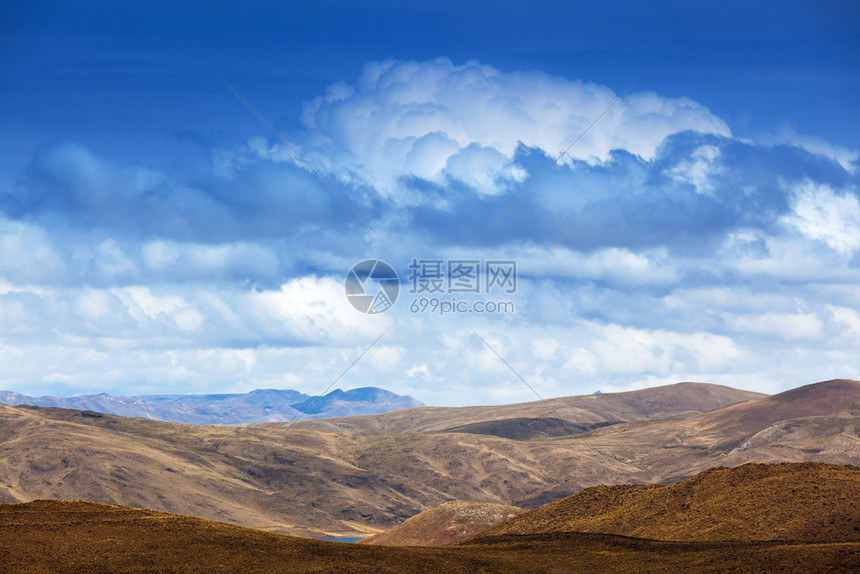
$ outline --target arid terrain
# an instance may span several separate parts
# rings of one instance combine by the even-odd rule
[[[521,514],[459,545],[440,547],[388,546],[314,541],[183,516],[88,502],[39,501],[0,506],[0,565],[13,572],[222,572],[429,573],[524,572],[535,573],[592,572],[856,572],[860,567],[860,533],[857,528],[857,493],[860,488],[860,468],[807,464],[747,465],[734,469],[715,469],[674,486],[596,487],[559,502]],[[643,534],[669,534],[671,541],[598,532],[608,530],[639,528]],[[749,499],[739,515],[733,492]],[[596,530],[588,533],[569,529],[584,526]],[[691,540],[681,539],[689,528]]]
[[[633,392],[553,399],[550,403],[571,425],[576,434],[541,402],[505,406],[454,408],[422,407],[376,415],[302,422],[276,441],[284,431],[284,424],[195,426],[52,408],[0,406],[0,501],[12,503],[38,499],[87,500],[199,517],[276,532],[308,536],[368,536],[399,525],[412,516],[454,500],[533,508],[571,495],[594,485],[673,483],[715,466],[736,466],[749,462],[813,462],[848,464],[860,462],[860,382],[836,379],[769,396],[714,385],[687,383]]]

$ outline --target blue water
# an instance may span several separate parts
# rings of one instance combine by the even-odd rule
[[[317,540],[327,541],[330,541],[350,543],[354,543],[362,539],[364,537],[361,537],[357,538],[321,538]]]

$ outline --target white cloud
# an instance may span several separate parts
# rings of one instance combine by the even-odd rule
[[[745,315],[736,317],[731,321],[733,327],[737,332],[750,333],[780,338],[789,341],[794,341],[804,339],[818,339],[822,334],[824,325],[818,316],[812,313],[765,313],[757,315]]]
[[[703,332],[681,333],[662,330],[648,330],[612,325],[593,325],[595,339],[592,345],[593,351],[601,362],[600,372],[634,375],[652,373],[661,376],[693,372],[724,369],[741,355],[741,350],[730,338]]]
[[[678,280],[678,269],[664,248],[647,249],[635,252],[627,248],[604,248],[588,253],[560,247],[549,247],[528,245],[519,249],[515,246],[505,251],[506,257],[515,257],[518,261],[518,271],[521,275],[577,278],[606,281],[614,284],[627,285],[672,284]]]
[[[186,307],[188,303],[181,297],[176,295],[158,296],[153,294],[148,286],[130,286],[121,290],[117,290],[120,297],[129,304],[139,307],[142,312],[150,317],[154,317],[160,313],[164,313],[168,314],[178,309]]]
[[[846,332],[851,338],[860,339],[860,315],[856,310],[851,308],[832,305],[827,305],[826,308],[831,312],[834,319]]]
[[[800,147],[812,153],[826,156],[837,163],[850,173],[854,173],[860,152],[836,145],[817,137],[798,133],[795,128],[789,125],[783,125],[775,135],[762,137],[763,143],[777,144],[787,144]]]
[[[850,253],[860,247],[860,204],[855,193],[836,194],[829,186],[809,181],[792,189],[793,203],[793,213],[784,219],[786,224],[811,238],[822,242],[838,252]]]
[[[717,163],[722,151],[717,147],[712,145],[705,145],[696,149],[689,159],[682,160],[678,165],[669,171],[670,175],[677,180],[693,185],[698,193],[705,195],[713,195],[715,187],[710,180],[712,175],[723,173],[725,169]]]
[[[389,321],[384,315],[372,316],[364,315],[353,308],[347,300],[342,282],[331,278],[302,277],[285,283],[277,290],[253,291],[240,295],[237,302],[243,308],[247,322],[260,334],[270,337],[288,337],[303,343],[349,344],[381,333]]]
[[[452,180],[484,194],[497,193],[505,182],[520,182],[526,174],[513,158],[518,145],[537,148],[554,158],[569,146],[618,96],[608,87],[555,77],[537,72],[505,72],[474,62],[458,66],[445,58],[429,62],[386,61],[368,64],[354,86],[338,85],[326,95],[315,99],[305,107],[304,122],[324,154],[315,153],[313,163],[337,172],[346,168],[387,196],[403,198],[397,178],[405,175],[416,176],[443,185]],[[627,95],[569,151],[568,157],[593,162],[607,161],[611,149],[623,149],[647,159],[653,158],[659,144],[670,134],[689,129],[730,136],[728,125],[701,105],[687,98],[664,98],[648,91]]]
[[[684,309],[690,311],[705,309],[710,311],[727,310],[742,312],[751,312],[763,309],[793,309],[797,303],[797,299],[783,293],[761,290],[752,291],[748,286],[706,286],[708,287],[677,288],[662,300],[668,309]]]
[[[158,240],[145,243],[140,247],[140,256],[146,268],[159,273],[192,277],[197,276],[247,275],[257,277],[270,278],[277,274],[279,267],[279,258],[272,248],[259,243],[243,241],[227,243],[208,244]]]
[[[69,270],[64,253],[56,245],[49,233],[40,226],[6,219],[0,216],[0,277],[15,284],[26,283],[50,283],[67,277]]]

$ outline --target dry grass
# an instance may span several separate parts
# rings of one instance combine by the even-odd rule
[[[590,488],[565,499],[522,514],[481,533],[480,537],[508,534],[541,534],[573,531],[612,534],[673,541],[757,541],[772,540],[818,542],[860,542],[860,468],[812,463],[785,463],[776,465],[748,464],[735,468],[716,468],[674,485],[620,486],[601,486]]]
[[[23,504],[0,505],[0,570],[19,573],[162,573],[300,573],[467,573],[498,572],[515,573],[634,572],[779,572],[783,573],[834,572],[856,572],[860,565],[860,542],[759,542],[737,541],[705,542],[665,542],[612,535],[569,532],[486,537],[471,543],[440,548],[357,545],[324,542],[281,535],[184,516],[85,502],[39,501]]]

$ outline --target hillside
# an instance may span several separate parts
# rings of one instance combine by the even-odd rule
[[[0,557],[4,566],[16,572],[49,572],[84,573],[93,572],[138,573],[158,571],[206,573],[302,573],[306,572],[345,573],[474,573],[479,572],[540,573],[580,571],[649,572],[710,572],[717,571],[806,573],[814,569],[846,572],[860,565],[860,543],[811,543],[667,543],[602,535],[575,534],[523,537],[440,548],[395,547],[333,543],[291,537],[177,515],[83,502],[38,501],[32,503],[0,506]]]
[[[613,453],[616,459],[639,469],[636,482],[675,482],[714,466],[736,466],[749,462],[796,462],[807,461],[860,465],[860,382],[840,379],[807,385],[769,396],[728,406],[708,412],[658,420],[629,423],[593,430],[588,436],[589,442],[603,451]]]
[[[218,574],[297,573],[399,574],[405,572],[416,574],[530,573],[595,572],[641,573],[772,572],[806,574],[812,571],[849,572],[860,569],[860,543],[812,542],[762,542],[670,543],[607,535],[573,533],[506,537],[440,548],[360,545],[302,539],[184,516],[85,502],[39,501],[24,504],[0,505],[0,565],[11,572],[62,572],[71,574],[101,572],[120,574],[162,572]]]
[[[423,406],[420,402],[408,396],[402,396],[374,386],[343,391],[338,388],[322,397],[310,396],[294,390],[262,389],[240,394],[172,395],[112,396],[105,393],[70,397],[33,397],[6,391],[0,391],[0,403],[14,406],[27,405],[93,411],[108,414],[190,424],[229,424],[291,421],[300,417],[309,418],[346,416],[383,413],[398,409]]]
[[[599,486],[590,488],[557,502],[529,511],[478,534],[481,538],[509,534],[542,534],[564,532],[584,532],[610,534],[674,541],[783,540],[860,542],[860,467],[811,463],[785,463],[776,465],[748,464],[734,468],[714,468],[675,485],[621,486]]]
[[[414,515],[454,499],[511,504],[542,500],[551,492],[554,500],[587,486],[612,481],[614,476],[577,438],[549,445],[539,441],[513,441],[493,436],[451,433],[412,435],[360,435],[321,432],[295,428],[279,440],[283,427],[192,426],[63,409],[0,406],[0,502],[21,502],[36,499],[82,499],[185,514],[300,535],[367,535],[395,526]],[[273,445],[246,475],[241,474],[269,445]]]
[[[718,411],[709,413],[698,418],[697,425],[702,429],[729,435],[754,434],[781,421],[803,418],[825,416],[847,418],[860,418],[860,382],[851,380],[837,379],[803,386],[747,403],[732,405]]]
[[[508,505],[453,501],[423,512],[409,519],[402,524],[391,529],[359,541],[360,544],[369,544],[395,546],[444,546],[464,540],[490,527],[521,514],[524,509]]]

